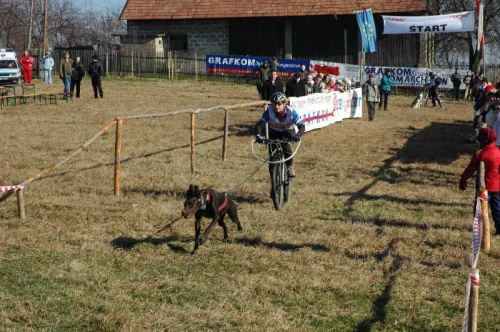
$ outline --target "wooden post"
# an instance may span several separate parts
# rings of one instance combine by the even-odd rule
[[[109,75],[109,59],[108,50],[106,50],[105,61],[106,59],[106,65],[105,76],[108,77]]]
[[[116,124],[116,129],[115,152],[115,157],[114,180],[114,193],[115,197],[119,197],[120,191],[120,162],[121,154],[122,134],[122,130],[123,120],[121,119],[117,119]]]
[[[198,81],[198,63],[197,54],[196,51],[194,57],[195,55],[195,80]]]
[[[171,74],[172,64],[171,55],[171,51],[168,51],[167,55],[168,59],[167,58],[168,70],[168,79],[170,80],[172,79]]]
[[[134,52],[132,49],[131,54],[131,58],[130,56],[131,62],[131,75],[133,78],[134,74]]]
[[[476,267],[471,270],[471,278],[473,274],[476,280],[471,280],[470,296],[468,310],[468,332],[477,332],[478,310],[479,288],[479,271]]]
[[[222,161],[227,161],[227,149],[228,131],[228,127],[229,117],[228,110],[229,109],[225,108],[224,127],[223,145],[222,150]]]
[[[25,206],[23,191],[23,189],[18,189],[17,192],[18,206],[19,216],[21,220],[25,220],[26,219]]]
[[[177,65],[177,53],[178,52],[174,51],[174,59],[173,72],[173,76],[176,81],[177,79],[177,69],[176,71]]]
[[[191,171],[194,175],[195,171],[194,163],[195,151],[195,115],[196,115],[193,111],[191,114]]]
[[[480,200],[483,219],[483,224],[482,226],[483,230],[483,234],[481,244],[481,249],[486,253],[490,253],[490,241],[491,243],[490,234],[490,227],[488,201]],[[485,185],[485,166],[483,161],[481,161],[479,166],[478,175],[478,196],[484,195],[488,195]]]

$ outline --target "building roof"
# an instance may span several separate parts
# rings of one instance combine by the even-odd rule
[[[245,1],[223,0],[128,0],[120,16],[121,20],[153,20],[176,19],[199,19],[232,18],[270,17],[301,16],[330,15],[335,14],[340,15],[351,14],[364,8],[372,9],[374,13],[422,12],[427,10],[427,0],[366,0],[362,1],[358,0],[337,1],[327,0],[249,0]]]

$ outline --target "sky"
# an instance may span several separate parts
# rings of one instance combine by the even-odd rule
[[[126,2],[126,0],[76,0],[78,3],[82,3],[85,7],[89,7],[94,9],[98,11],[99,10],[114,9],[118,8],[120,13],[123,8]]]

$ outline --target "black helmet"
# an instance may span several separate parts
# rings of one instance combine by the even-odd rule
[[[272,94],[270,99],[271,103],[275,104],[280,103],[285,103],[287,98],[285,94],[282,92],[276,92]]]

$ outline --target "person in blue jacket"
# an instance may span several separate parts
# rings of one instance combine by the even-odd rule
[[[385,72],[382,77],[380,90],[381,96],[379,104],[379,111],[381,108],[383,103],[384,107],[384,110],[388,111],[388,102],[389,96],[392,86],[394,83],[394,77],[393,77],[390,69],[386,69]]]

